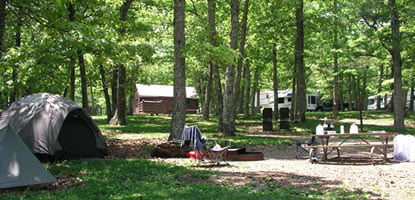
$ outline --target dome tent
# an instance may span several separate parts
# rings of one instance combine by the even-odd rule
[[[41,158],[60,159],[71,159],[103,157],[107,154],[105,141],[100,131],[85,109],[70,100],[58,95],[45,93],[40,93],[27,96],[13,103],[8,109],[3,112],[0,120],[0,124],[8,124],[34,154]]]

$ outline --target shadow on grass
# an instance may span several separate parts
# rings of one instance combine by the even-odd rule
[[[294,173],[289,173],[270,171],[250,173],[208,171],[172,165],[161,162],[132,159],[134,160],[69,161],[49,164],[49,169],[53,175],[57,177],[59,182],[55,184],[30,187],[18,190],[12,189],[0,191],[0,197],[8,199],[124,199],[170,199],[174,196],[174,199],[318,199],[331,198],[360,199],[369,196],[380,197],[374,193],[365,193],[361,191],[353,191],[341,189],[343,183],[339,181],[329,181],[319,177],[299,175]],[[59,184],[64,182],[72,182],[67,186]]]

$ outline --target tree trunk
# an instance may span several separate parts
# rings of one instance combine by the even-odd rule
[[[74,101],[75,101],[75,85],[76,75],[75,71],[76,59],[74,55],[70,55],[70,91],[69,98]],[[70,22],[76,21],[75,20],[75,10],[72,4],[69,4],[67,9],[68,13],[68,17]]]
[[[110,98],[108,85],[107,82],[104,67],[102,64],[99,67],[101,77],[101,81],[102,83],[104,96],[105,98],[106,108],[107,122],[109,122],[112,116],[111,106],[111,102]]]
[[[240,56],[239,56],[237,68],[237,72],[235,80],[235,95],[236,101],[234,102],[240,102],[239,99],[244,97],[241,95],[241,87],[242,71],[242,67],[244,64],[244,60],[246,57],[245,48],[247,29],[247,24],[249,8],[249,0],[245,0],[245,2],[241,24],[240,42],[239,49]],[[237,108],[235,114],[240,113],[242,109],[242,104],[237,104]]]
[[[88,101],[87,82],[86,74],[85,63],[83,52],[79,49],[77,50],[78,62],[80,68],[81,84],[82,102],[82,106],[85,110],[89,111]]]
[[[213,80],[215,87],[215,92],[217,96],[216,115],[217,113],[218,121],[218,132],[222,132],[223,130],[223,100],[222,87],[220,73],[219,69],[219,65],[211,57],[210,63],[212,68],[213,76]],[[216,6],[215,0],[208,0],[208,14],[209,28],[209,32],[210,44],[213,46],[217,46],[216,35],[216,24],[215,20]]]
[[[254,80],[251,98],[252,102],[251,103],[252,107],[251,109],[251,113],[254,114],[258,113],[259,108],[260,104],[259,86],[260,74],[259,67],[257,66],[255,67],[254,76]]]
[[[400,33],[400,23],[398,11],[397,6],[399,6],[395,4],[395,0],[389,0],[389,6],[391,9],[391,31],[392,51],[391,49],[393,68],[393,80],[394,78],[393,87],[393,102],[394,124],[394,129],[397,131],[403,131],[405,128],[404,122],[405,118],[405,114],[404,110],[405,106],[405,100],[402,88],[402,75],[401,70],[402,72],[401,63],[401,47],[400,42],[401,38]]]
[[[379,67],[379,76],[377,90],[377,94],[378,92],[376,99],[376,109],[379,110],[381,109],[381,101],[380,103],[381,98],[380,94],[382,91],[382,85],[384,74],[384,66],[381,64]],[[384,103],[384,107],[386,107],[386,103]]]
[[[278,97],[279,99],[278,92],[279,88],[278,83],[278,74],[277,55],[277,46],[274,42],[272,52],[273,74],[273,82],[274,100],[274,113],[273,111],[274,116],[273,116],[275,120],[278,120],[279,118],[279,114]]]
[[[212,69],[212,65],[214,64],[210,63],[208,69],[208,75],[206,83],[205,93],[203,107],[203,120],[209,120],[210,111],[210,107],[212,88],[212,75],[213,77]]]
[[[294,98],[295,98],[295,106],[294,121],[299,122],[305,122],[306,105],[305,92],[305,88],[304,55],[304,29],[303,22],[304,24],[303,11],[303,0],[299,0],[296,10],[296,21],[297,33],[296,46],[295,55],[296,77],[296,90]]]
[[[126,89],[126,69],[124,64],[120,64],[119,66],[118,64],[118,73],[117,94],[117,102],[116,111],[110,122],[111,125],[125,125],[127,124],[126,115],[126,97],[125,93]],[[125,23],[126,20],[127,22],[128,11],[131,5],[134,0],[126,0],[120,8],[119,13],[120,11],[120,19],[121,23]],[[119,35],[124,35],[126,31],[124,28],[119,29]]]
[[[224,109],[223,116],[224,120],[223,121],[223,137],[231,136],[235,136],[235,113],[236,109],[235,100],[236,102],[235,95],[235,91],[234,87],[235,81],[235,66],[230,64],[226,66],[225,82]],[[231,0],[231,20],[230,43],[230,48],[237,50],[237,46],[239,27],[239,0]]]
[[[4,49],[3,42],[5,31],[6,13],[6,0],[0,0],[0,52],[3,52]]]
[[[118,85],[117,87],[118,81],[118,69],[113,66],[112,68],[113,68],[112,72],[111,89],[112,104],[111,107],[111,119],[113,115],[114,116],[116,111],[118,102],[117,97],[118,89],[117,91]]]
[[[243,109],[244,119],[246,120],[250,119],[249,108],[250,93],[251,83],[250,64],[249,60],[245,63],[244,68],[244,79],[246,80],[245,83],[244,90],[243,105]]]
[[[179,140],[181,137],[183,129],[185,124],[186,114],[186,93],[185,86],[186,86],[185,79],[186,79],[185,72],[185,68],[186,64],[185,55],[183,54],[183,50],[185,47],[185,0],[175,0],[174,3],[174,101],[174,106],[172,115],[171,130],[169,140]]]
[[[16,64],[13,67],[12,72],[13,88],[12,92],[10,96],[10,101],[13,102],[17,100],[18,96],[18,76],[19,66],[20,65]],[[15,45],[16,49],[17,49],[21,47],[21,31],[22,21],[18,19],[17,23],[15,35]],[[20,9],[19,9],[18,13],[19,15],[21,14]]]
[[[333,71],[334,75],[333,82],[333,116],[338,116],[338,111],[339,105],[338,107],[339,99],[339,73],[338,58],[338,54],[337,50],[339,49],[338,40],[338,9],[337,0],[333,0],[334,19],[333,26],[333,50],[334,48],[333,57]]]
[[[75,101],[75,81],[76,77],[75,70],[75,60],[72,58],[70,58],[71,60],[69,68],[70,66],[70,85],[69,98],[73,101]]]

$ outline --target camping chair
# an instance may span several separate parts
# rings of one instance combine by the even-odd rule
[[[230,149],[230,143],[227,147],[222,147],[217,143],[217,139],[208,139],[202,136],[201,132],[197,126],[193,125],[194,126],[185,126],[183,130],[181,141],[181,147],[192,145],[194,156],[194,158],[198,160],[200,165],[201,160],[202,161],[208,160],[216,165],[220,165],[221,163],[226,161],[226,157],[229,147]],[[204,144],[208,141],[215,141],[215,145],[212,147],[208,147]]]
[[[305,147],[309,146],[317,144],[316,143],[315,131],[314,133],[313,131],[311,138],[311,140],[306,142],[300,143],[302,142],[297,142],[296,145],[296,152],[295,150],[296,155],[295,158],[298,159],[304,156],[305,155],[309,155],[309,150]],[[316,157],[316,152],[314,152],[313,158]]]

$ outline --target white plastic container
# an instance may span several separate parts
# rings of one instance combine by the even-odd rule
[[[316,135],[324,135],[324,128],[320,123],[318,126],[317,124],[316,131]]]
[[[356,124],[352,124],[349,131],[350,134],[358,134],[359,130],[358,132],[358,126]]]

